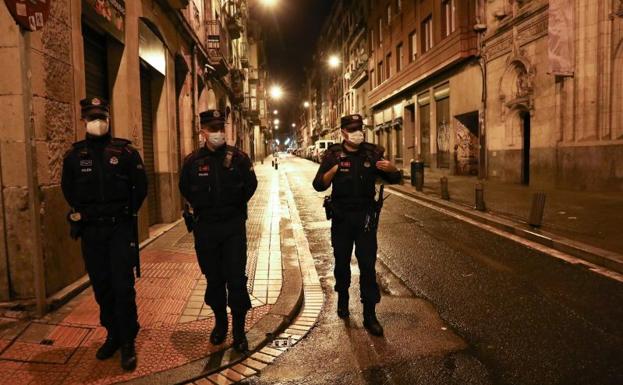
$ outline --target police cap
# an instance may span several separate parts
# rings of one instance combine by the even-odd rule
[[[200,120],[200,124],[205,125],[225,125],[225,113],[221,111],[217,110],[207,110],[199,114]]]
[[[98,97],[92,97],[80,100],[81,112],[82,118],[87,118],[91,116],[109,116],[109,103],[105,99]]]
[[[347,115],[342,117],[341,120],[341,128],[347,130],[353,130],[360,129],[363,125],[363,120],[361,115],[357,114],[353,114],[351,115]]]

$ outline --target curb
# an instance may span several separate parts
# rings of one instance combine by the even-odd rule
[[[47,298],[46,297],[47,314],[58,309],[76,297],[91,285],[88,273],[84,275],[69,285]],[[179,219],[164,226],[153,235],[139,244],[139,250],[143,249],[183,221],[183,219]],[[0,303],[0,316],[7,316],[24,320],[29,319],[34,319],[28,310],[14,311],[9,309],[4,309]],[[34,300],[30,299],[22,302],[16,302],[9,304],[5,307],[13,307],[21,305],[28,307],[34,306]]]
[[[292,252],[289,241],[293,236],[291,231],[283,231],[281,227],[285,220],[282,216],[280,223],[280,235],[282,270],[283,279],[281,292],[276,302],[268,313],[257,322],[247,333],[247,338],[249,342],[249,351],[243,355],[230,347],[224,350],[215,352],[206,357],[188,363],[181,366],[130,380],[119,384],[134,385],[167,385],[206,381],[205,378],[218,376],[220,372],[224,372],[237,381],[253,375],[271,362],[276,357],[274,353],[281,350],[271,348],[266,345],[279,337],[281,332],[289,326],[294,320],[302,306],[304,295],[301,267],[296,249]],[[244,376],[240,377],[239,372],[243,372]]]
[[[423,193],[412,191],[404,187],[388,186],[389,191],[406,195],[413,199],[453,213],[487,225],[502,231],[542,245],[585,261],[613,271],[619,274],[623,274],[623,255],[619,254],[537,229],[521,223],[500,217],[491,212],[479,212],[459,204],[428,196]]]

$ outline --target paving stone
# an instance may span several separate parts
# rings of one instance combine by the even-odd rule
[[[268,364],[272,363],[274,361],[275,357],[270,355],[259,352],[257,352],[251,355],[251,357],[252,359]]]
[[[217,373],[209,376],[207,377],[217,385],[229,385],[233,383],[233,382],[226,377],[220,374],[221,373]]]
[[[237,372],[246,377],[252,376],[256,374],[257,371],[250,367],[246,366],[242,364],[237,364],[233,366],[230,368]]]
[[[256,370],[256,371],[260,371],[265,368],[268,364],[252,359],[254,358],[247,358],[246,360],[241,363],[243,364]]]
[[[228,368],[220,372],[220,374],[226,377],[231,380],[231,381],[236,382],[242,381],[245,377],[245,376],[233,370]]]

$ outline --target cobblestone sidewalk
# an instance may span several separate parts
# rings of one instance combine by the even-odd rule
[[[231,344],[231,334],[225,343],[219,346],[209,344],[209,334],[214,322],[212,311],[202,302],[206,283],[196,263],[192,234],[186,232],[184,225],[180,223],[154,241],[141,251],[143,276],[136,283],[139,320],[142,328],[136,341],[139,364],[134,372],[126,373],[120,368],[118,352],[112,359],[101,361],[94,359],[95,352],[105,338],[105,329],[99,326],[99,312],[90,288],[53,313],[40,320],[29,322],[17,322],[8,319],[0,320],[0,384],[22,385],[109,384],[135,380],[160,372],[166,371],[225,351]],[[257,169],[259,188],[249,206],[248,234],[249,248],[247,271],[249,278],[248,288],[251,295],[253,308],[247,318],[247,330],[251,329],[267,314],[279,298],[282,287],[282,266],[279,229],[279,177],[267,166],[261,166]]]

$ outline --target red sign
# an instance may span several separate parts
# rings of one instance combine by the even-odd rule
[[[42,29],[48,19],[51,0],[5,0],[6,5],[13,17],[20,26],[30,31],[36,31]]]

